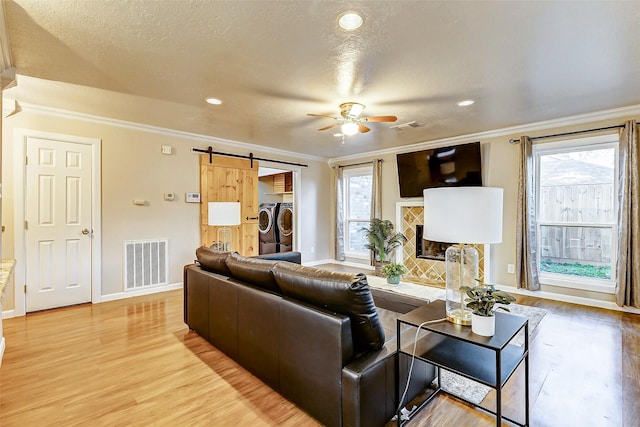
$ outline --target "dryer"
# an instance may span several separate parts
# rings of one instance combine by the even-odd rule
[[[280,248],[280,252],[285,252],[292,251],[294,230],[293,203],[280,203],[276,222],[279,236]]]

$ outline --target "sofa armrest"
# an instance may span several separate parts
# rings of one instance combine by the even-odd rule
[[[392,417],[395,410],[395,373],[396,365],[395,342],[393,346],[385,345],[382,349],[367,352],[342,369],[342,415],[344,427],[382,426]]]
[[[411,357],[403,354],[398,357],[396,350],[396,342],[395,338],[386,343],[382,349],[375,351],[368,351],[343,368],[342,373],[342,390],[343,426],[356,427],[385,426],[397,412],[398,400],[396,384],[396,364],[400,361],[400,375],[403,380],[399,383],[399,387],[404,390],[411,361]],[[430,385],[435,377],[435,370],[434,366],[416,359],[413,366],[410,385],[405,402],[409,401]]]
[[[253,258],[258,258],[270,260],[286,261],[298,264],[301,264],[301,253],[296,251],[287,251],[289,252],[284,252],[265,254],[256,256]]]

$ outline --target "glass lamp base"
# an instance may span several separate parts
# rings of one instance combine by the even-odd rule
[[[457,324],[465,326],[471,325],[471,316],[472,312],[468,310],[455,309],[446,313],[446,317],[448,321]]]
[[[446,312],[447,320],[453,323],[467,326],[471,324],[471,310],[466,309],[465,298],[466,294],[459,289],[464,285],[470,287],[475,287],[475,280],[478,276],[478,252],[474,247],[461,244],[450,246],[446,251],[445,257],[446,271]]]

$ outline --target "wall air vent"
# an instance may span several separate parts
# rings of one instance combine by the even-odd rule
[[[168,240],[143,240],[139,241],[124,241],[124,276],[125,290],[129,291],[151,286],[164,285],[168,284]]]

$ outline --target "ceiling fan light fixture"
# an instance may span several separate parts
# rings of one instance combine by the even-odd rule
[[[353,31],[361,27],[363,23],[363,19],[361,15],[356,12],[345,12],[338,17],[338,23],[341,28],[347,31]]]
[[[359,130],[359,126],[356,122],[348,121],[341,125],[341,130],[344,135],[351,136],[357,134]]]
[[[346,118],[356,118],[360,116],[365,108],[366,107],[362,104],[354,102],[346,102],[340,105],[341,111],[341,115]]]

